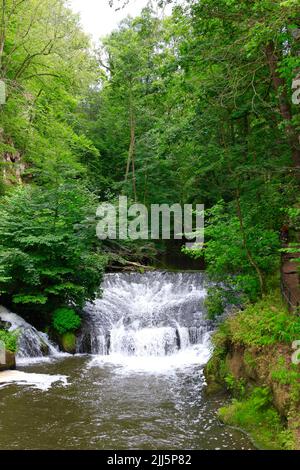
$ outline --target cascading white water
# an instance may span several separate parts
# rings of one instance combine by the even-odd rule
[[[205,276],[201,273],[178,273],[152,272],[143,274],[134,273],[126,274],[106,274],[103,286],[103,297],[92,304],[88,304],[85,310],[85,320],[83,329],[78,341],[77,352],[85,352],[112,358],[126,358],[133,357],[137,358],[170,357],[179,359],[178,354],[183,352],[187,353],[185,358],[192,357],[191,352],[195,353],[200,351],[205,361],[209,353],[209,341],[211,325],[205,318],[203,304],[206,292],[203,286]],[[19,316],[0,306],[0,320],[6,323],[9,331],[18,331],[18,358],[35,358],[45,356],[58,355],[58,347],[51,342],[46,334],[40,332]]]
[[[143,274],[132,273],[124,274],[109,274],[105,276],[103,287],[103,297],[92,304],[87,305],[85,312],[85,325],[78,346],[78,352],[87,352],[101,356],[107,356],[111,359],[116,358],[166,358],[179,359],[180,354],[185,353],[185,357],[190,357],[202,356],[204,362],[209,354],[209,340],[211,328],[211,324],[205,317],[203,303],[206,293],[204,286],[204,275],[200,273],[178,273],[152,272]]]
[[[113,328],[111,332],[111,353],[123,354],[128,356],[132,355],[139,356],[162,356],[174,354],[178,349],[176,330],[170,327],[150,328],[143,328],[139,330],[126,330],[124,326]]]
[[[14,331],[18,332],[18,347],[17,358],[31,358],[52,355],[56,355],[58,352],[58,348],[51,342],[46,334],[38,331],[33,326],[29,324],[22,318],[16,314],[9,311],[0,305],[0,320],[6,323],[9,331]]]

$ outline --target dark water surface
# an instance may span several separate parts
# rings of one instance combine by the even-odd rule
[[[0,449],[104,449],[108,450],[139,449],[176,449],[180,450],[195,449],[252,449],[253,447],[245,435],[220,424],[216,416],[216,410],[224,403],[225,397],[209,397],[205,396],[201,366],[193,365],[177,369],[173,367],[160,372],[136,370],[117,363],[93,360],[87,356],[56,359],[52,362],[24,365],[18,368],[28,373],[57,374],[68,376],[68,385],[58,382],[44,391],[25,384],[10,384],[0,389]]]

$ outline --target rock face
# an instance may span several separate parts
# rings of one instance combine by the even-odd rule
[[[12,370],[16,369],[16,367],[15,354],[9,351],[6,351],[5,355],[6,357],[6,362],[5,364],[1,364],[0,362],[0,372],[3,371],[8,370]]]
[[[17,357],[23,358],[24,357],[39,357],[57,354],[57,347],[51,342],[46,334],[39,331],[30,324],[26,322],[23,318],[12,312],[11,312],[4,307],[0,305],[0,328],[1,328],[10,332],[18,332]]]
[[[243,382],[247,388],[267,386],[271,390],[273,405],[287,425],[287,429],[290,429],[294,433],[296,449],[300,450],[300,405],[299,388],[295,389],[289,381],[282,374],[282,370],[289,370],[291,366],[291,356],[292,352],[289,346],[281,344],[261,348],[249,347],[244,346],[227,341],[221,356],[215,353],[208,363],[205,369],[205,375],[207,383],[207,393],[213,393],[217,391],[221,388],[226,388],[226,377],[231,376],[237,381],[243,380]],[[296,390],[299,398],[294,398]]]

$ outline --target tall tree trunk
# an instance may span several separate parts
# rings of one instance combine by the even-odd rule
[[[240,202],[240,193],[238,189],[237,188],[236,193],[237,213],[239,221],[241,233],[242,235],[242,241],[244,248],[246,252],[246,255],[250,264],[255,270],[257,274],[259,280],[260,286],[261,295],[263,295],[265,288],[263,275],[259,267],[255,261],[250,250],[248,246],[247,238],[244,225],[241,207]]]
[[[130,90],[129,110],[130,132],[130,142],[128,154],[127,164],[125,177],[125,181],[127,182],[129,177],[130,165],[132,166],[132,182],[133,188],[134,200],[137,201],[136,185],[135,166],[135,119],[133,105],[132,93]]]
[[[282,117],[287,123],[286,130],[287,128],[287,136],[291,147],[292,157],[293,164],[297,171],[296,176],[300,179],[300,146],[299,137],[292,123],[292,119],[293,117],[292,112],[291,105],[288,98],[286,87],[286,83],[284,79],[280,75],[278,69],[279,61],[278,57],[276,53],[274,42],[270,42],[266,48],[266,54],[272,78],[274,88],[278,95],[280,112]]]

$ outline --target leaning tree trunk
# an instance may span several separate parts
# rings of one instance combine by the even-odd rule
[[[242,242],[249,262],[256,272],[259,281],[260,287],[261,295],[263,295],[265,288],[264,278],[262,273],[258,265],[254,259],[248,245],[247,237],[244,225],[243,217],[240,202],[240,193],[237,189],[236,194],[237,214],[240,226],[240,229],[242,237]]]

